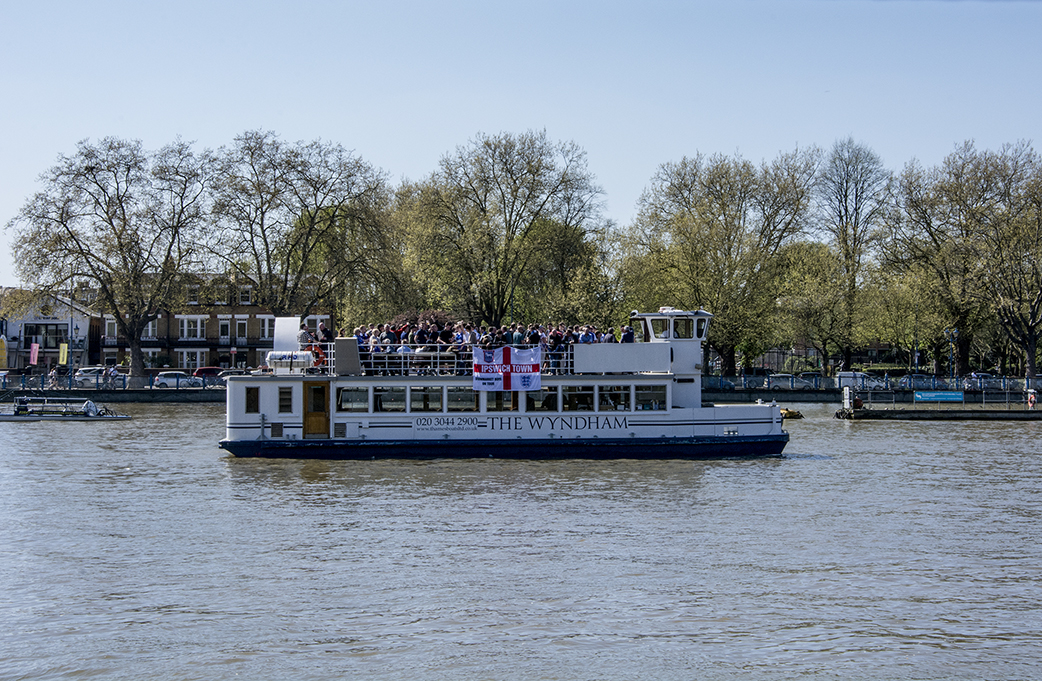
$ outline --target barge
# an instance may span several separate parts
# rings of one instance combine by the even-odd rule
[[[458,348],[453,351],[398,346],[377,354],[363,351],[355,338],[338,338],[318,353],[311,349],[278,349],[269,355],[269,373],[228,377],[226,435],[218,445],[237,457],[341,459],[411,458],[612,459],[683,459],[779,456],[789,439],[778,404],[716,405],[701,402],[702,347],[713,315],[707,312],[662,308],[654,313],[631,313],[631,323],[644,332],[636,343],[575,344],[564,357],[543,353],[538,347]]]

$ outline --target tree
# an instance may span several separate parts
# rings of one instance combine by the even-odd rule
[[[724,375],[735,373],[737,349],[749,356],[760,354],[778,340],[777,316],[779,249],[805,230],[818,154],[811,150],[784,154],[758,168],[741,158],[695,156],[661,166],[641,200],[638,218],[631,233],[635,254],[645,265],[640,277],[651,280],[652,287],[667,286],[673,300],[702,306],[716,315],[707,340],[721,357]],[[632,277],[635,268],[625,267]]]
[[[131,376],[143,376],[144,362],[140,338],[147,325],[172,304],[181,280],[194,264],[196,232],[203,226],[206,206],[206,183],[210,159],[207,154],[196,155],[188,144],[179,140],[153,153],[145,152],[141,142],[109,137],[93,145],[84,139],[72,156],[60,156],[57,164],[40,177],[44,188],[30,199],[6,228],[15,232],[14,252],[20,277],[34,289],[55,294],[85,286],[96,288],[101,309],[114,315],[119,333],[126,338],[131,354]]]
[[[796,241],[785,246],[780,253],[781,273],[779,288],[781,310],[787,326],[787,336],[793,340],[802,342],[813,348],[822,359],[822,369],[826,369],[833,349],[839,351],[844,333],[842,326],[844,300],[842,282],[842,264],[838,253],[828,244],[810,241]]]
[[[958,374],[969,372],[969,352],[976,334],[996,316],[1013,343],[1023,350],[1028,371],[1033,371],[1042,319],[1042,233],[1039,226],[1040,204],[1039,158],[1027,143],[1005,146],[998,152],[978,152],[969,141],[950,154],[939,167],[927,170],[912,162],[900,176],[898,200],[890,221],[888,260],[897,269],[920,267],[931,273],[932,298],[943,313],[946,327],[959,329],[956,360]]]
[[[1042,326],[1042,162],[1028,143],[1022,142],[1015,145],[1005,145],[997,152],[964,152],[969,162],[961,167],[965,184],[975,188],[979,198],[970,205],[960,205],[975,234],[969,245],[979,260],[986,264],[983,277],[985,286],[978,289],[978,295],[992,302],[1000,324],[1010,339],[1024,354],[1027,376],[1034,376]]]
[[[858,325],[863,316],[863,299],[862,290],[866,265],[874,243],[878,240],[886,211],[891,185],[891,174],[872,150],[848,137],[835,143],[825,162],[816,184],[816,191],[820,228],[826,233],[841,259],[844,302],[842,325],[843,334],[840,340],[844,371],[850,369],[853,348],[858,344]]]
[[[214,212],[216,226],[206,244],[215,268],[253,286],[254,302],[277,315],[296,314],[304,316],[321,306],[336,308],[336,295],[355,279],[376,276],[369,263],[384,246],[381,224],[388,199],[384,175],[339,145],[316,141],[286,145],[272,132],[250,131],[238,136],[232,146],[218,151]]]
[[[587,168],[586,152],[573,143],[553,143],[543,131],[520,134],[479,135],[469,144],[442,158],[439,169],[425,185],[423,193],[423,216],[416,233],[418,267],[428,275],[432,287],[438,290],[441,301],[478,323],[500,324],[510,311],[510,306],[532,262],[553,245],[546,237],[548,229],[582,234],[591,229],[599,211],[598,198],[601,192]]]

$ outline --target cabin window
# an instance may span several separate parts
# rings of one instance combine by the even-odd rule
[[[656,318],[651,320],[651,327],[654,337],[664,339],[668,338],[669,319]]]
[[[406,391],[404,387],[378,387],[374,389],[374,412],[406,412]]]
[[[706,334],[706,330],[707,320],[703,318],[697,319],[697,338],[704,339]]]
[[[558,390],[555,385],[554,387],[545,387],[538,391],[531,391],[526,393],[527,399],[526,410],[530,412],[537,411],[558,411]]]
[[[488,391],[486,394],[486,411],[490,412],[497,411],[515,411],[519,410],[519,397],[520,393],[513,391]]]
[[[693,319],[689,318],[675,318],[673,322],[674,328],[674,338],[681,339],[690,339],[694,337],[694,328]]]
[[[337,411],[346,412],[368,412],[368,388],[337,388]]]
[[[635,394],[636,410],[666,410],[666,386],[636,386]]]
[[[562,402],[564,411],[593,411],[594,405],[594,386],[562,386]]]
[[[413,412],[442,412],[442,391],[441,387],[414,387],[410,389],[410,410]]]
[[[478,411],[479,407],[479,394],[471,388],[448,387],[447,392],[446,404],[448,412],[471,412]]]
[[[279,387],[279,400],[278,413],[292,413],[293,409],[293,387]]]
[[[259,387],[245,387],[245,413],[250,414],[255,414],[260,413],[259,404]]]
[[[601,386],[599,389],[599,411],[630,411],[630,386],[626,385],[620,386]]]

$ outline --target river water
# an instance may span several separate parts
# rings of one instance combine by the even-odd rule
[[[866,679],[1037,678],[1042,672],[1042,423],[850,423],[831,419],[835,405],[802,405],[806,420],[785,423],[792,436],[784,458],[749,461],[589,462],[438,461],[316,462],[232,459],[214,444],[223,434],[223,405],[120,405],[136,417],[129,423],[0,424],[0,679],[116,678],[629,679],[859,678]]]

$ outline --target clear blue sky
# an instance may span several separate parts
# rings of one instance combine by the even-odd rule
[[[217,148],[247,129],[271,129],[290,141],[320,138],[340,143],[397,179],[420,179],[434,170],[439,159],[477,134],[545,129],[552,139],[574,141],[587,151],[591,169],[605,192],[606,216],[623,225],[631,222],[637,201],[659,164],[699,152],[733,154],[758,162],[798,146],[828,146],[847,134],[869,145],[896,171],[913,158],[934,166],[965,139],[987,149],[1024,138],[1042,147],[1042,6],[1040,2],[800,0],[518,2],[410,0],[141,2],[0,0],[0,224],[6,224],[38,186],[37,177],[80,140],[114,136],[139,139],[153,149],[180,137]],[[17,285],[7,234],[0,234],[0,285]]]

